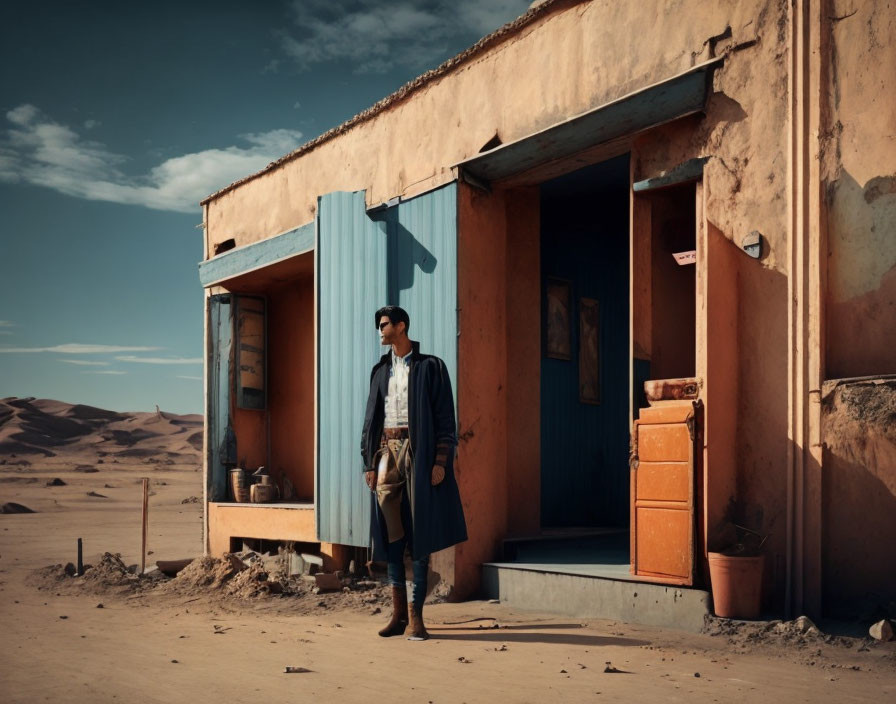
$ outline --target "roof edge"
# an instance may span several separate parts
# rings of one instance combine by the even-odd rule
[[[531,8],[516,19],[502,26],[467,49],[402,86],[397,90],[351,118],[305,143],[289,153],[272,162],[262,169],[238,180],[220,189],[200,201],[200,205],[204,206],[238,187],[267,173],[291,161],[312,150],[321,144],[346,132],[355,126],[372,118],[410,97],[419,90],[443,76],[448,74],[461,65],[508,39],[538,19],[562,7],[582,4],[588,0],[545,0],[540,4]]]

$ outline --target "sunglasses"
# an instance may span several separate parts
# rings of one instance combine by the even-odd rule
[[[383,330],[389,325],[391,324],[391,323],[387,321],[379,324],[378,328],[382,331]]]

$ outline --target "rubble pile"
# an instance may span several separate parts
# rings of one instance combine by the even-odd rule
[[[263,554],[248,550],[219,557],[202,556],[182,563],[173,577],[154,567],[139,576],[137,565],[127,566],[118,554],[105,553],[96,566],[85,565],[83,575],[77,575],[74,565],[54,565],[31,572],[29,582],[39,589],[59,592],[101,595],[124,593],[194,598],[248,600],[275,597],[293,601],[288,607],[306,611],[318,608],[338,608],[376,611],[389,602],[389,592],[381,581],[358,575],[345,575],[341,572],[324,573],[322,558],[312,555],[297,555],[282,551],[278,554]]]

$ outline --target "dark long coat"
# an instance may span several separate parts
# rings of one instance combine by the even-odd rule
[[[413,529],[413,543],[410,547],[413,560],[467,540],[466,526],[458,488],[454,473],[454,457],[457,440],[453,398],[450,379],[444,362],[437,357],[419,353],[419,343],[413,341],[409,372],[408,399],[409,433],[412,453],[414,490],[411,505]],[[374,469],[375,455],[380,446],[384,420],[384,403],[387,395],[392,361],[391,353],[386,353],[372,369],[369,394],[361,440],[361,450],[365,469]],[[374,560],[385,560],[387,540],[386,525],[373,492],[371,492],[371,532]],[[441,456],[446,456],[444,480],[437,486],[431,485],[431,474],[438,447]]]

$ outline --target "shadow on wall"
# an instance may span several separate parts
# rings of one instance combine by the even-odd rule
[[[823,602],[825,612],[834,616],[872,620],[881,617],[890,603],[896,601],[896,556],[893,551],[896,534],[896,376],[871,380],[839,380],[825,382],[823,401]]]
[[[736,457],[737,461],[736,494],[738,523],[767,537],[765,548],[767,557],[763,591],[769,608],[779,610],[783,603],[785,590],[784,557],[786,550],[786,462],[788,441],[787,358],[787,278],[782,272],[769,267],[739,251],[737,255],[738,323],[738,368]],[[768,257],[769,251],[764,246],[762,258]]]
[[[896,357],[892,351],[892,332],[896,319],[896,175],[879,176],[871,179],[863,187],[846,171],[827,187],[829,240],[826,363],[829,377],[835,378],[896,373]]]
[[[434,254],[417,239],[414,234],[398,221],[398,210],[394,208],[387,211],[379,220],[385,223],[387,235],[387,302],[396,303],[400,300],[400,292],[413,289],[415,277],[415,269],[419,268],[424,274],[430,274],[435,271],[438,261]]]

